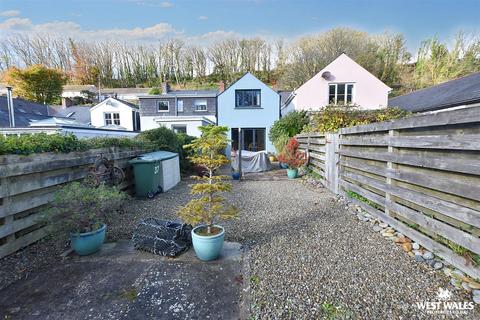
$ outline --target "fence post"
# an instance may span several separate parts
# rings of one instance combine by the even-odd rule
[[[387,172],[386,183],[388,187],[394,185],[394,181],[389,175],[390,172],[398,166],[395,163],[391,161],[387,161]],[[388,152],[391,156],[397,152],[397,148],[391,146],[391,137],[398,135],[398,131],[396,130],[389,130],[388,133]],[[386,190],[385,197],[385,213],[390,216],[391,215],[390,208],[390,203],[392,200],[392,196],[388,190]]]
[[[338,179],[339,167],[338,169],[339,161],[338,151],[339,141],[339,133],[327,133],[325,136],[326,141],[325,148],[325,166],[326,184],[327,188],[336,194],[338,194]]]

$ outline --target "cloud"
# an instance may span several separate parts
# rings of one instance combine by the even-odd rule
[[[128,41],[155,41],[171,37],[181,36],[183,32],[177,30],[171,25],[167,23],[159,23],[145,28],[137,27],[131,29],[117,28],[108,29],[88,30],[83,29],[79,24],[71,21],[56,21],[40,24],[33,24],[31,20],[26,18],[10,18],[0,23],[0,34],[7,36],[14,34],[24,34],[28,35],[37,34],[51,34],[64,37],[71,37],[76,39],[93,41],[100,40],[112,39]]]
[[[166,1],[160,3],[160,7],[164,8],[168,8],[173,7],[173,3]]]
[[[40,24],[34,24],[30,19],[26,18],[13,17],[4,21],[0,21],[0,39],[16,35],[34,36],[35,35],[43,36],[48,35],[94,42],[95,41],[114,40],[124,42],[152,44],[171,39],[179,39],[190,45],[196,45],[204,47],[221,40],[233,37],[239,38],[247,36],[233,31],[218,30],[196,35],[187,34],[182,30],[177,29],[169,23],[161,22],[150,26],[130,28],[90,29],[86,29],[76,22],[70,21],[52,21]]]
[[[172,2],[168,1],[162,1],[160,2],[156,0],[129,0],[129,2],[131,2],[137,5],[153,7],[170,8],[174,6],[174,5]]]
[[[20,15],[20,11],[18,10],[5,10],[7,11],[0,12],[0,16],[5,17],[14,17]]]
[[[24,18],[10,18],[0,23],[0,30],[13,31],[13,32],[20,31],[26,31],[30,30],[33,26],[32,21],[31,23],[30,19]]]
[[[208,20],[208,16],[201,15],[203,16],[199,16],[198,19],[201,20]]]

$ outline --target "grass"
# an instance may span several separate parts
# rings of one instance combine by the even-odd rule
[[[126,289],[125,291],[124,289],[120,295],[120,297],[124,299],[132,302],[136,300],[138,293],[137,289],[136,288]]]
[[[376,209],[380,210],[382,209],[379,205],[372,201],[364,197],[357,193],[350,190],[345,190],[348,197],[356,199],[367,204]]]
[[[250,282],[254,285],[257,286],[260,282],[260,278],[256,275],[252,275],[250,278]]]
[[[437,236],[437,241],[445,245],[449,248],[456,254],[463,257],[475,265],[480,265],[480,255],[473,252],[464,247],[453,242],[441,236]]]
[[[322,310],[325,315],[325,319],[335,319],[335,318],[343,313],[343,311],[340,306],[335,306],[333,303],[325,302],[321,305],[322,309]]]

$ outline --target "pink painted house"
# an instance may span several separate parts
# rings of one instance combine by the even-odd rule
[[[337,58],[304,84],[295,90],[290,95],[281,106],[281,112],[282,116],[293,111],[317,111],[329,104],[335,104],[340,105],[345,104],[356,105],[363,109],[374,109],[386,107],[388,102],[388,95],[392,88],[390,88],[344,53]]]

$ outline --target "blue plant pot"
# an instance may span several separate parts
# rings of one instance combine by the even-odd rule
[[[104,223],[99,229],[91,232],[83,233],[70,233],[71,246],[77,254],[82,256],[87,255],[94,253],[99,250],[105,239],[106,230],[106,226]]]
[[[287,175],[289,179],[295,179],[297,177],[298,173],[298,169],[287,169]]]
[[[233,180],[240,180],[240,173],[236,172],[235,172],[231,174],[233,175],[232,176]]]
[[[284,163],[280,163],[279,166],[280,164],[280,168],[285,169],[289,168],[288,167],[288,165]]]
[[[194,250],[198,258],[203,261],[208,261],[215,260],[220,254],[223,248],[224,240],[224,228],[217,225],[214,226],[222,229],[221,233],[211,236],[203,236],[196,234],[196,230],[205,226],[201,225],[196,227],[191,231]]]

